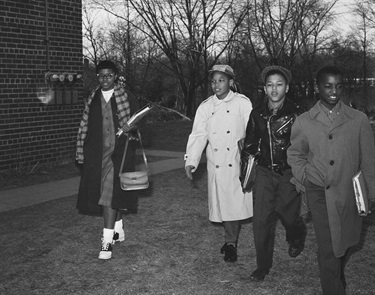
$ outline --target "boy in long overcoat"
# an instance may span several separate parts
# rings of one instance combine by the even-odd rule
[[[359,242],[361,233],[362,218],[358,215],[352,181],[352,177],[361,169],[368,188],[370,199],[375,200],[375,159],[374,136],[368,119],[365,114],[346,105],[340,100],[344,92],[343,75],[337,67],[324,67],[317,73],[315,90],[318,94],[320,99],[310,110],[298,117],[292,128],[291,145],[287,151],[289,164],[297,181],[305,186],[307,201],[311,213],[318,245],[318,260],[321,284],[324,295],[344,295],[346,283],[343,270],[345,255],[348,249]]]

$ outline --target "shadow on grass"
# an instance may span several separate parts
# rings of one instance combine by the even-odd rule
[[[256,268],[251,219],[243,223],[238,244],[238,262],[226,264],[219,252],[224,240],[224,232],[221,225],[212,224],[208,219],[206,165],[201,164],[195,173],[193,181],[188,180],[183,168],[151,176],[151,188],[139,192],[139,205],[138,214],[123,214],[126,237],[124,242],[114,244],[113,259],[105,261],[98,259],[103,223],[102,217],[79,215],[75,207],[76,195],[28,207],[0,213],[0,294],[86,294],[191,295],[244,295],[292,295],[297,294],[310,295],[321,294],[316,257],[317,247],[312,223],[306,218],[308,231],[305,249],[296,259],[289,258],[284,228],[277,222],[273,266],[264,282],[254,283],[249,280],[250,273]],[[371,217],[365,219],[363,239],[360,249],[352,254],[346,266],[347,295],[364,295],[374,294],[375,260],[375,226]],[[181,148],[183,144],[175,143],[174,148]]]
[[[279,222],[277,222],[274,257],[274,265],[264,282],[254,283],[249,280],[250,273],[256,268],[251,221],[243,223],[238,246],[238,263],[225,263],[219,251],[224,239],[223,227],[214,225],[208,219],[206,166],[201,165],[195,175],[194,181],[188,181],[183,168],[153,176],[152,185],[152,194],[140,194],[138,214],[123,215],[126,235],[126,241],[114,245],[113,258],[107,261],[98,260],[98,256],[103,221],[101,217],[79,215],[75,209],[76,195],[0,214],[0,272],[0,294],[182,294],[235,294],[269,295],[302,294],[321,294],[316,259],[316,242],[311,222],[307,222],[308,232],[305,249],[301,255],[292,260],[288,255],[288,246],[285,240],[285,231]],[[358,295],[373,294],[375,227],[371,224],[366,228],[367,232],[361,251],[354,253],[348,262],[346,269],[348,285],[348,295],[353,294]]]

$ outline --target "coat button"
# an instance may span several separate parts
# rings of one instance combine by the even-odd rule
[[[332,160],[328,163],[331,165],[335,164],[334,163],[334,161]]]
[[[229,150],[231,149],[227,148],[228,151],[231,151]]]
[[[232,164],[229,164],[229,167],[232,167]]]
[[[230,133],[230,131],[227,131],[227,133]]]
[[[229,110],[227,110],[227,113],[229,113]]]
[[[328,137],[330,140],[334,137],[332,135],[331,133]]]
[[[330,189],[330,188],[329,184],[326,188],[326,190]]]
[[[216,152],[219,150],[216,148],[213,150]]]
[[[219,168],[219,165],[216,165],[216,168]]]

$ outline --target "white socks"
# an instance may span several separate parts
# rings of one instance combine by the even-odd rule
[[[114,229],[103,228],[103,237],[104,241],[112,243],[113,239],[114,231]]]
[[[117,232],[118,233],[123,231],[123,222],[121,218],[120,220],[116,221],[115,224],[114,228],[115,232]]]
[[[115,222],[114,231],[119,234],[118,235],[116,239],[115,237],[114,240],[116,242],[121,242],[125,240],[125,233],[123,227],[123,222],[121,218],[120,220],[119,220]]]
[[[103,240],[106,242],[113,243],[113,245],[116,241],[120,241],[121,242],[125,240],[125,234],[123,228],[123,222],[121,218],[120,220],[116,221],[114,227],[114,229],[103,228]],[[119,234],[117,235],[114,238],[114,234],[115,232]]]

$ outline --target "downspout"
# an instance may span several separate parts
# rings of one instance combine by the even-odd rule
[[[45,0],[45,29],[46,35],[45,39],[46,47],[46,71],[49,72],[50,70],[50,60],[49,43],[50,42],[49,35],[49,21],[48,4],[48,0]]]

